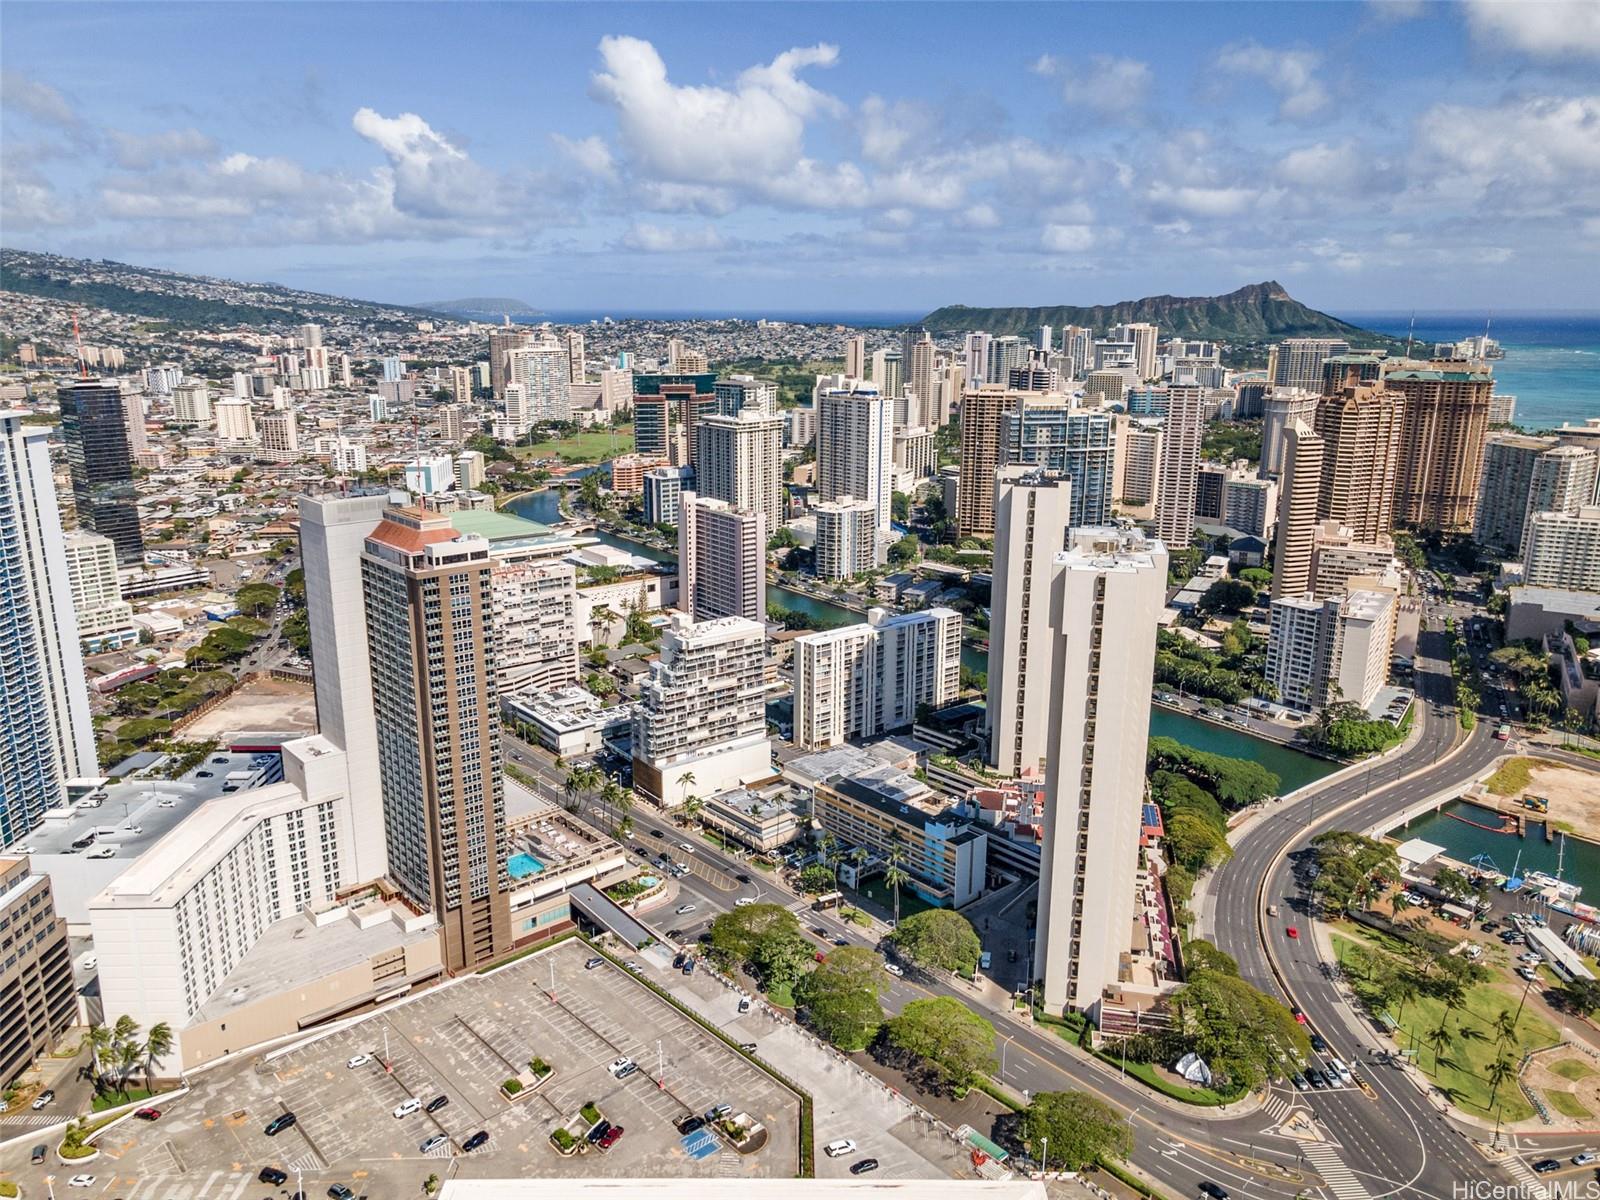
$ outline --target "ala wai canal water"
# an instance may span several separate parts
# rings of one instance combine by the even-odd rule
[[[1340,769],[1338,764],[1307,755],[1266,740],[1177,713],[1152,708],[1150,735],[1169,737],[1198,750],[1255,761],[1280,776],[1282,793],[1287,793]],[[863,620],[857,612],[788,588],[768,586],[769,602],[835,626]],[[559,524],[562,519],[554,490],[547,490],[520,496],[507,503],[507,509],[517,515],[549,525]],[[603,543],[658,562],[675,562],[675,555],[601,530],[594,535]],[[963,645],[962,665],[975,672],[988,672],[988,652],[973,646]]]

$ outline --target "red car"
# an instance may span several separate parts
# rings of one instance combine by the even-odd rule
[[[135,1112],[135,1117],[146,1121],[154,1121],[160,1118],[162,1112],[158,1109],[153,1107],[144,1107]]]
[[[620,1125],[613,1125],[602,1137],[598,1143],[599,1148],[603,1150],[610,1150],[621,1138],[626,1130]]]
[[[1286,935],[1292,939],[1298,939],[1299,932],[1296,926],[1290,926],[1286,928]]]

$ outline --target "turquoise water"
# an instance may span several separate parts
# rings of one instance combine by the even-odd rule
[[[545,871],[544,864],[530,854],[523,852],[511,856],[507,863],[508,873],[513,880],[520,880]]]
[[[1530,431],[1600,416],[1600,313],[1493,314],[1488,331],[1505,349],[1505,358],[1493,362],[1497,391],[1516,395],[1515,422]],[[1430,347],[1435,341],[1453,341],[1483,333],[1486,314],[1436,313],[1415,315],[1415,338]],[[1340,314],[1354,324],[1404,339],[1412,319],[1410,313]]]
[[[1555,875],[1560,862],[1563,878],[1584,888],[1580,899],[1589,904],[1600,903],[1600,846],[1577,839],[1566,839],[1564,852],[1560,848],[1562,837],[1558,833],[1555,842],[1545,843],[1543,822],[1528,822],[1526,837],[1499,833],[1454,819],[1451,812],[1483,825],[1499,826],[1498,814],[1463,802],[1452,802],[1437,813],[1429,813],[1389,832],[1399,840],[1415,837],[1444,847],[1449,857],[1465,862],[1479,854],[1488,854],[1498,869],[1509,874],[1520,861],[1520,871],[1541,870]]]
[[[1152,707],[1149,735],[1168,737],[1194,749],[1256,762],[1280,777],[1280,794],[1286,794],[1341,769],[1342,764],[1311,756],[1254,736],[1184,715]]]

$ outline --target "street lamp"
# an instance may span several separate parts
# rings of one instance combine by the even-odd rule
[[[1041,1137],[1041,1175],[1047,1174],[1048,1152],[1048,1137]]]

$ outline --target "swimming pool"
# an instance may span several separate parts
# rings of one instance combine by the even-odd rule
[[[533,856],[523,851],[512,856],[507,862],[508,873],[512,879],[523,879],[542,872],[545,868],[543,863]]]

